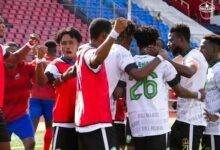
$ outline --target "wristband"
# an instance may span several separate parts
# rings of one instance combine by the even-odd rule
[[[46,59],[44,58],[38,59],[40,58],[36,58],[36,63],[38,64],[42,62],[46,62]]]
[[[28,48],[32,49],[36,46],[35,45],[31,45],[30,42],[27,42],[26,45]]]
[[[196,97],[200,100],[202,97],[201,92],[197,92],[198,96]]]
[[[117,39],[117,38],[119,35],[118,31],[117,33],[113,28],[109,35],[111,37],[115,39]]]
[[[157,58],[161,59],[160,60],[160,61],[164,61],[164,59],[161,55],[157,55]]]

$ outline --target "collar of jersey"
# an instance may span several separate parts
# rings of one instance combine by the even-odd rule
[[[220,57],[219,59],[213,60],[209,65],[209,67],[213,67],[216,63],[220,62]]]
[[[192,50],[191,48],[185,51],[180,54],[183,58],[184,57]]]
[[[71,59],[64,56],[60,56],[62,57],[60,59],[64,61],[64,62],[69,64],[74,65],[75,62]]]

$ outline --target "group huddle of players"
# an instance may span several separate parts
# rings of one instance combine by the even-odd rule
[[[173,60],[169,59],[167,53],[162,47],[160,38],[157,28],[145,25],[136,25],[132,22],[123,18],[118,18],[111,22],[105,19],[97,18],[92,21],[89,26],[89,43],[80,45],[82,38],[80,32],[73,27],[64,28],[58,31],[55,37],[55,41],[47,41],[44,45],[40,45],[38,36],[32,35],[27,43],[18,50],[13,51],[13,42],[0,47],[0,92],[1,111],[0,124],[0,147],[5,150],[10,149],[9,142],[13,132],[23,141],[25,149],[34,149],[34,136],[40,116],[44,116],[46,123],[46,132],[44,138],[44,149],[50,149],[50,143],[52,138],[52,149],[71,150],[114,150],[118,149],[141,150],[164,150],[168,148],[172,150],[197,150],[201,147],[205,150],[209,149],[216,150],[220,149],[220,36],[215,34],[205,35],[199,48],[193,50],[190,46],[190,28],[184,24],[177,24],[170,29],[168,45],[175,57]],[[177,118],[171,128],[169,123],[168,94],[170,88],[177,94]],[[136,41],[139,51],[138,55],[132,56],[129,50],[132,40]],[[31,50],[35,52],[35,59],[31,62],[23,62]],[[4,35],[4,21],[0,18],[0,37]],[[57,57],[57,44],[61,52],[61,56]]]

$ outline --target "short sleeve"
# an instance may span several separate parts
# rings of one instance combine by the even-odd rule
[[[45,74],[49,73],[53,75],[54,78],[57,78],[61,76],[60,72],[59,71],[55,65],[51,63],[49,64],[48,64],[44,72]]]
[[[199,64],[199,62],[195,57],[189,56],[191,57],[187,57],[184,62],[186,64],[183,64],[189,67],[193,65],[196,65],[198,68]]]
[[[95,69],[90,66],[92,56],[93,57],[94,56],[96,49],[92,49],[88,50],[86,53],[85,51],[84,57],[84,61],[85,59],[86,64],[90,70],[91,70],[95,73],[98,73],[100,71],[101,67],[101,65],[100,65],[96,68]]]
[[[119,54],[119,64],[118,64],[120,69],[123,71],[126,71],[126,67],[127,67],[132,64],[135,64],[135,61],[133,57],[129,51],[124,49],[122,49]]]
[[[9,57],[10,53],[9,51],[6,51],[6,47],[2,45],[0,45],[2,49],[2,54],[4,58],[5,59]]]
[[[216,85],[219,90],[220,90],[220,67],[214,74],[214,80]]]
[[[176,85],[180,82],[180,77],[177,72],[173,65],[167,61],[162,62],[164,63],[163,69],[164,71],[164,77],[165,81],[169,84],[168,85],[172,87]]]

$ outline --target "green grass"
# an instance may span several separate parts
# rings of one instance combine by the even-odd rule
[[[11,149],[14,150],[24,150],[24,149],[23,145],[21,141],[17,136],[13,135],[12,134],[11,145]],[[35,145],[35,150],[42,150],[43,144],[43,140],[44,132],[42,131],[37,131],[35,137],[36,144]]]

